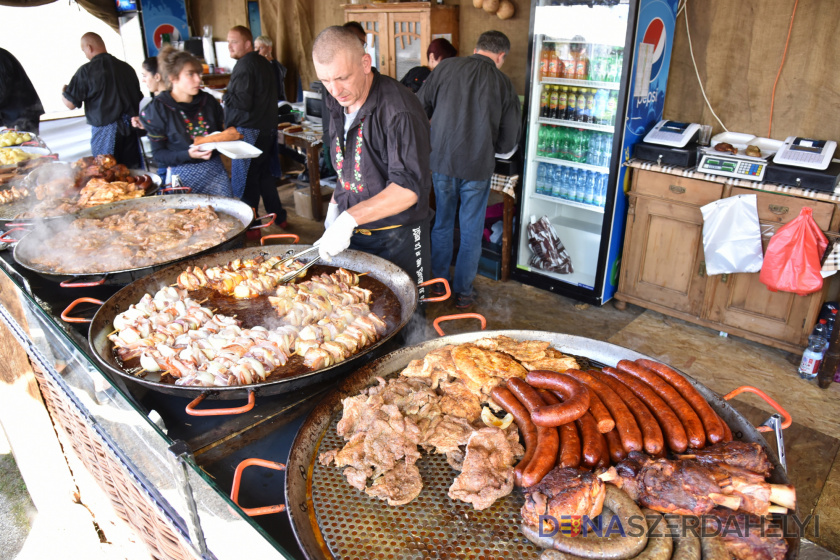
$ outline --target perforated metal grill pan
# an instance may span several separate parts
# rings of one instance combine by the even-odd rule
[[[363,389],[376,383],[376,378],[397,374],[412,360],[422,358],[429,352],[444,345],[471,342],[481,337],[504,335],[520,340],[543,340],[565,353],[588,358],[594,365],[614,365],[621,359],[635,360],[646,356],[622,347],[581,337],[540,331],[485,331],[444,337],[397,350],[357,370],[313,409],[295,437],[287,463],[286,503],[292,526],[301,549],[309,559],[353,558],[370,559],[483,559],[538,558],[540,551],[523,537],[519,529],[522,494],[519,489],[480,513],[469,504],[451,500],[446,493],[457,473],[447,463],[444,456],[424,453],[417,465],[423,479],[424,489],[414,501],[402,506],[390,506],[349,486],[340,469],[318,463],[318,454],[345,445],[334,429],[342,413],[342,399],[356,395]],[[687,377],[728,424],[737,439],[761,444],[774,466],[770,482],[788,484],[787,475],[763,437],[752,424],[713,391]],[[799,539],[790,539],[786,560],[793,560],[799,553]]]

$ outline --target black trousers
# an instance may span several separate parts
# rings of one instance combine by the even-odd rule
[[[412,279],[417,285],[431,278],[430,219],[421,222],[392,229],[371,232],[371,236],[355,232],[351,238],[350,249],[357,250],[383,258],[395,264],[407,272]],[[425,297],[426,287],[419,287],[419,294],[421,299]]]
[[[282,206],[277,189],[276,179],[272,176],[270,165],[273,154],[276,149],[274,145],[277,141],[276,133],[260,131],[254,146],[261,150],[262,154],[250,161],[242,201],[255,209],[258,208],[261,196],[266,212],[276,214],[275,223],[279,224],[287,220],[286,210]]]

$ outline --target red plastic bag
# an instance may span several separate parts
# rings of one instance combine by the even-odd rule
[[[812,208],[804,207],[797,218],[780,228],[770,240],[765,255],[759,278],[771,291],[784,291],[804,295],[816,292],[822,288],[823,279],[820,273],[821,267],[820,261],[828,244],[827,239],[812,218]]]

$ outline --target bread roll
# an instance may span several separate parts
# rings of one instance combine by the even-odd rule
[[[500,0],[483,0],[482,7],[484,11],[491,14],[494,14],[499,10]]]
[[[509,0],[501,0],[498,11],[496,12],[497,18],[504,20],[509,19],[514,16],[515,11],[515,7],[513,3]]]
[[[482,8],[483,2],[485,0],[473,0],[473,4],[475,8]]]

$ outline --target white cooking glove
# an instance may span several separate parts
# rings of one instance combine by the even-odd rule
[[[332,257],[338,255],[349,247],[353,231],[358,225],[354,218],[347,211],[341,213],[327,229],[324,234],[315,244],[319,249],[319,255],[323,260],[330,261]]]
[[[330,202],[327,214],[324,223],[325,229],[329,229],[329,228],[336,220],[340,213],[338,209],[338,204]]]

